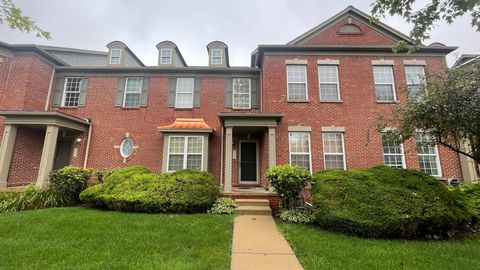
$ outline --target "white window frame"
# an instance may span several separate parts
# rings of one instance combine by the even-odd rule
[[[320,101],[326,102],[333,101],[341,101],[341,96],[339,78],[339,74],[338,65],[330,65],[324,64],[320,64],[318,65],[317,66],[318,72],[319,90],[319,97]],[[336,81],[338,98],[337,100],[323,99],[322,100],[321,87],[322,82],[320,74],[320,66],[334,66],[336,69],[336,76],[337,80]],[[324,82],[323,83],[328,84],[332,84],[334,83],[328,82]]]
[[[168,136],[167,155],[167,162],[166,171],[169,172],[176,172],[172,170],[169,170],[170,166],[170,157],[171,153],[170,152],[170,148],[171,138],[184,138],[184,145],[183,160],[183,164],[182,169],[186,169],[187,167],[188,147],[188,138],[192,137],[195,138],[201,138],[202,144],[202,150],[200,154],[193,154],[196,155],[201,155],[201,167],[200,171],[204,171],[204,163],[203,165],[204,159],[204,150],[205,152],[204,146],[205,148],[204,136],[180,136],[177,135],[173,136]],[[181,153],[173,153],[173,155],[181,155]]]
[[[232,85],[232,108],[235,109],[247,109],[245,110],[251,109],[251,96],[252,82],[250,78],[233,78]],[[235,80],[244,80],[244,79],[248,80],[249,84],[249,88],[248,95],[249,96],[248,107],[237,107],[235,104],[235,94],[239,94],[235,92]]]
[[[374,86],[376,101],[380,103],[384,102],[388,103],[389,102],[395,102],[398,100],[396,92],[395,79],[394,73],[394,69],[393,65],[373,65],[372,72],[374,76]],[[389,67],[391,72],[392,82],[391,84],[383,83],[378,83],[378,85],[392,85],[393,96],[393,100],[378,100],[376,90],[376,86],[377,84],[375,80],[375,73],[374,71],[375,67]]]
[[[437,167],[438,175],[432,175],[430,176],[437,177],[442,177],[442,171],[439,154],[438,148],[438,144],[436,142],[434,148],[435,154],[420,154],[418,151],[416,137],[415,139],[416,145],[417,157],[424,156],[431,156],[435,155],[435,160]],[[419,170],[421,171],[420,165],[420,161],[418,158]]]
[[[295,154],[300,155],[304,155],[307,153],[299,152],[292,152],[291,149],[291,139],[290,134],[297,133],[304,133],[308,135],[308,142],[309,154],[308,152],[309,158],[309,171],[311,175],[312,173],[312,160],[311,141],[311,132],[306,132],[294,131],[290,131],[292,132],[288,132],[289,148],[289,164],[292,165],[292,154],[295,155]]]
[[[189,109],[193,108],[194,101],[195,85],[195,78],[191,77],[178,77],[177,80],[176,84],[175,97],[175,108],[180,109]],[[193,86],[191,94],[192,98],[191,106],[185,107],[180,107],[178,104],[179,85],[178,81],[181,79],[189,79],[193,80]],[[184,92],[180,92],[180,94],[189,94],[191,93]]]
[[[120,145],[120,153],[123,158],[127,158],[131,156],[133,152],[133,148],[134,144],[132,139],[127,137],[128,138],[124,138],[124,139]],[[131,141],[132,145],[132,152],[130,154],[126,155],[123,151],[123,147],[124,143],[128,140]]]
[[[118,48],[115,48],[111,49],[110,53],[110,57],[109,62],[111,64],[121,64],[122,53],[122,49]],[[118,58],[118,63],[115,63],[111,60],[114,59],[113,56],[113,52],[116,51],[120,52],[119,53]],[[114,58],[116,59],[116,57]]]
[[[407,68],[410,67],[417,67],[422,68],[423,84],[423,86],[426,86],[425,70],[425,66],[421,65],[405,65],[404,67],[406,83],[408,92],[408,98],[410,98],[410,91],[409,86],[418,86],[422,84],[413,84],[409,83],[409,80],[407,72]]]
[[[309,100],[308,85],[307,65],[305,64],[287,64],[286,67],[287,86],[287,101],[294,102],[298,102],[307,101]],[[290,83],[295,84],[299,84],[303,82],[289,82],[288,77],[288,67],[290,66],[302,66],[305,70],[305,92],[306,90],[305,100],[290,99],[289,90],[289,85]]]
[[[143,85],[143,78],[141,77],[127,77],[125,81],[123,103],[122,107],[125,108],[139,108],[141,105],[141,96]],[[125,106],[127,93],[128,80],[130,80],[131,79],[140,79],[141,81],[141,86],[139,92],[131,92],[127,94],[139,94],[140,96],[140,100],[138,106]]]
[[[347,169],[346,164],[346,156],[344,134],[343,132],[322,132],[322,140],[323,152],[324,166],[324,170],[327,170],[326,165],[326,158],[324,158],[328,155],[338,155],[341,153],[326,153],[325,150],[325,134],[340,134],[341,136],[342,144],[343,166],[343,170],[345,170]]]
[[[160,50],[160,63],[163,64],[171,64],[172,62],[173,54],[173,50],[170,48],[165,48]],[[164,57],[163,56],[163,52],[165,51],[169,51],[169,59],[168,57],[169,61],[167,62],[163,62]]]
[[[211,49],[211,64],[214,65],[222,65],[223,63],[223,51],[222,49],[218,49],[214,48],[215,49]],[[216,63],[212,60],[215,58],[220,58],[220,62],[218,63]],[[214,52],[220,52],[220,56],[214,56]]]
[[[61,107],[74,108],[78,107],[79,99],[78,97],[77,104],[76,106],[67,106],[65,105],[66,101],[66,93],[77,93],[75,92],[69,91],[67,92],[67,87],[69,78],[70,79],[80,79],[78,95],[79,93],[79,97],[80,95],[82,87],[83,79],[82,77],[66,77],[65,80],[63,89],[62,98]]]
[[[405,169],[406,167],[406,161],[405,156],[404,145],[405,144],[401,143],[399,144],[401,153],[402,167],[403,168]],[[382,135],[382,140],[381,142],[383,155],[384,163],[384,165],[391,166],[389,167],[396,168],[394,167],[393,167],[388,164],[386,164],[385,156],[397,156],[401,154],[389,154],[391,153],[386,154],[383,147],[383,133]]]

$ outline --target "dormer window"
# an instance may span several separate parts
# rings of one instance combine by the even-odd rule
[[[161,56],[160,63],[163,64],[171,64],[172,62],[172,49],[161,49]]]
[[[120,49],[114,48],[116,49],[111,49],[110,58],[110,64],[120,64],[121,62],[121,49]]]
[[[212,65],[218,65],[222,64],[222,50],[220,49],[212,49],[211,60]]]

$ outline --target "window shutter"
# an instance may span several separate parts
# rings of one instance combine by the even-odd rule
[[[168,93],[168,102],[167,107],[174,107],[175,105],[176,89],[176,85],[177,79],[175,78],[169,78]]]
[[[126,78],[124,77],[119,77],[117,81],[116,95],[115,100],[115,106],[123,106],[123,102],[125,87]]]
[[[142,107],[146,107],[148,105],[148,101],[149,83],[149,77],[144,77],[142,85],[141,100],[140,106]]]
[[[257,92],[258,86],[258,80],[256,79],[251,79],[251,108],[258,108],[258,90]]]
[[[225,100],[225,107],[228,108],[232,108],[233,94],[233,80],[232,78],[228,78],[227,80],[226,78],[226,83]]]
[[[78,106],[80,107],[84,107],[85,105],[87,93],[89,80],[88,78],[82,78],[81,85],[80,93],[79,95]]]
[[[194,94],[193,103],[193,107],[200,107],[200,99],[201,83],[200,78],[195,78],[194,87]]]
[[[61,106],[62,100],[62,95],[64,90],[65,78],[66,77],[57,77],[55,85],[54,93],[53,98],[53,106]]]

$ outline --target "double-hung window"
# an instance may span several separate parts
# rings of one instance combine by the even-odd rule
[[[320,93],[320,101],[336,101],[340,100],[339,86],[338,71],[338,65],[319,65],[318,68],[319,83]]]
[[[295,165],[306,168],[311,172],[312,171],[311,167],[310,140],[310,132],[289,132],[289,142],[290,160],[290,164]]]
[[[163,64],[171,64],[172,62],[172,49],[161,49],[161,59],[160,63]]]
[[[343,133],[323,133],[324,158],[325,162],[325,170],[332,169],[345,169],[345,161],[344,142],[344,138]]]
[[[306,69],[306,65],[287,65],[287,83],[288,101],[303,101],[308,100],[307,80]]]
[[[233,79],[233,108],[236,109],[250,109],[251,107],[251,80],[246,78],[237,78]]]
[[[222,64],[222,50],[220,49],[212,49],[211,52],[212,53],[211,57],[211,61],[212,65],[218,65]]]
[[[202,170],[203,154],[203,136],[169,136],[168,155],[168,166],[167,164],[168,171],[174,171],[182,169]]]
[[[396,100],[395,93],[395,89],[393,73],[393,66],[373,66],[373,72],[375,85],[376,97],[377,101],[389,101],[391,102]]]
[[[125,89],[125,93],[123,107],[132,108],[136,108],[140,107],[141,95],[142,90],[143,78],[141,77],[127,77],[126,80]]]
[[[441,172],[437,146],[434,141],[433,138],[426,134],[416,134],[416,144],[419,162],[419,166],[421,171],[427,174],[434,176],[441,176]]]
[[[77,107],[79,102],[79,98],[81,89],[82,78],[80,77],[67,77],[65,81],[63,98],[62,102],[62,106],[65,107]]]
[[[193,108],[194,90],[195,79],[193,78],[177,78],[176,91],[175,108]]]
[[[121,62],[121,49],[111,49],[110,58],[110,64],[120,64]]]
[[[405,168],[405,162],[403,144],[398,140],[387,140],[385,136],[382,136],[382,143],[384,160],[384,164],[394,168]]]
[[[408,93],[410,99],[419,100],[421,97],[423,93],[425,84],[425,78],[424,67],[422,66],[405,66],[405,70],[406,78]]]

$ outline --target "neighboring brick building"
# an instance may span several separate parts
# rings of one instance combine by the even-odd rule
[[[385,163],[392,166],[419,169],[436,176],[446,178],[463,178],[458,154],[444,148],[422,145],[428,138],[420,135],[404,144],[383,145],[381,135],[374,129],[379,115],[390,115],[393,104],[406,102],[409,90],[413,94],[424,73],[441,73],[447,68],[444,56],[457,48],[437,44],[420,47],[418,51],[409,55],[392,53],[391,46],[400,40],[410,44],[408,37],[383,24],[370,25],[368,16],[352,6],[285,45],[261,45],[252,54],[250,67],[230,67],[227,44],[217,41],[208,44],[209,66],[189,68],[174,42],[166,41],[157,44],[159,52],[158,66],[145,66],[124,43],[116,41],[108,44],[108,53],[46,46],[0,44],[0,134],[3,138],[0,153],[0,187],[24,185],[36,181],[40,187],[46,184],[49,170],[69,164],[98,169],[137,165],[144,165],[157,172],[188,168],[208,170],[222,183],[224,193],[236,196],[273,196],[264,175],[268,168],[277,164],[293,163],[318,171],[331,168],[354,169]]]

